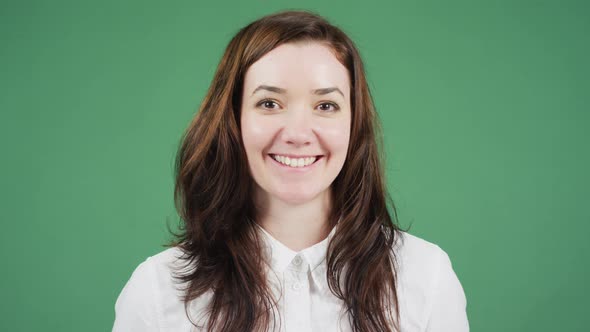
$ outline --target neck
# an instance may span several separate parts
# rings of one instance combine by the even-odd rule
[[[294,251],[299,251],[311,246],[325,239],[328,235],[330,231],[328,223],[328,215],[330,208],[330,190],[327,190],[310,201],[300,204],[293,204],[271,197],[258,197],[258,201],[262,200],[263,204],[256,204],[259,205],[257,222],[262,227],[276,239],[289,248]]]

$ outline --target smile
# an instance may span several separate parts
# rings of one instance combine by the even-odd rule
[[[270,154],[271,158],[272,158],[279,163],[286,166],[293,168],[303,168],[313,164],[323,156],[294,157],[280,155]]]

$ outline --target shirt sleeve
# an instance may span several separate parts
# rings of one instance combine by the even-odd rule
[[[440,257],[437,281],[435,279],[431,310],[426,330],[426,332],[469,332],[469,324],[466,309],[466,296],[458,278],[452,267],[448,254],[441,249],[439,252]]]
[[[115,319],[112,332],[154,332],[158,331],[156,303],[154,288],[154,280],[155,276],[152,264],[149,257],[136,268],[122,290],[117,299],[115,305]]]

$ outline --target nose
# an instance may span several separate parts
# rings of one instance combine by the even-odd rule
[[[285,123],[281,135],[282,141],[291,146],[297,147],[309,145],[311,144],[314,138],[314,134],[312,128],[312,111],[304,107],[299,107],[295,109],[292,109],[287,117],[285,117]]]

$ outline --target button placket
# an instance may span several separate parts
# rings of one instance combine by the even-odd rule
[[[301,293],[303,289],[307,289],[309,285],[308,286],[309,281],[305,277],[306,273],[296,269],[292,269],[289,274],[289,278],[287,279],[288,285],[293,292],[297,293]]]
[[[299,292],[302,288],[302,287],[301,283],[300,283],[296,281],[292,284],[292,288],[295,292]]]
[[[311,300],[309,290],[309,281],[307,276],[309,268],[304,258],[299,256],[295,256],[285,274],[286,279],[285,308],[286,319],[285,324],[286,332],[306,332],[311,331],[311,312],[308,310],[302,310],[302,308],[309,308],[311,304]]]

